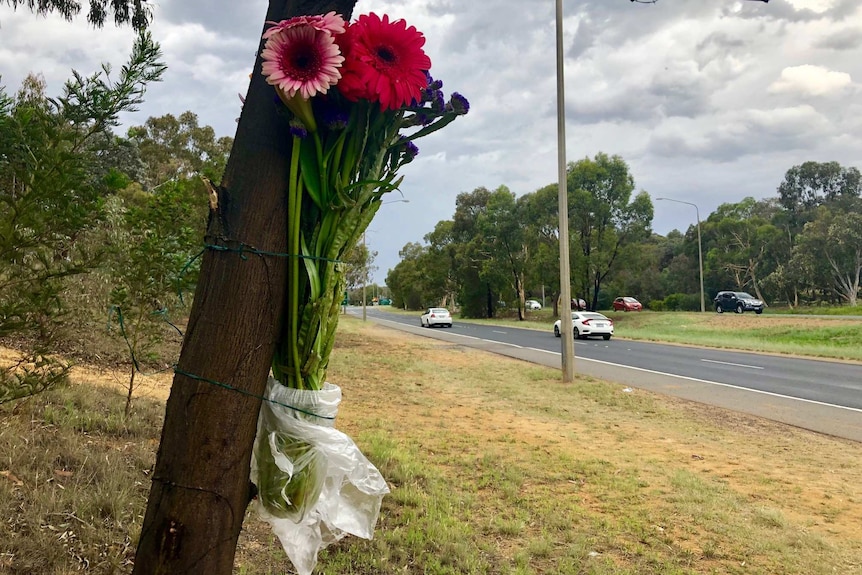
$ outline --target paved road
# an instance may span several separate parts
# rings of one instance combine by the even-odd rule
[[[862,441],[862,364],[802,359],[778,356],[625,340],[615,338],[607,342],[601,339],[575,340],[575,364],[577,372],[623,384],[760,416],[831,435]],[[447,340],[556,368],[561,366],[561,339],[554,337],[552,332],[456,322],[453,328],[420,328],[418,317],[389,313],[379,308],[367,308],[366,313],[371,320],[418,334]],[[361,308],[351,308],[350,313],[361,315]]]

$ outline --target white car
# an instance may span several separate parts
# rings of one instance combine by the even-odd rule
[[[452,327],[452,318],[450,312],[445,308],[429,308],[421,315],[420,322],[421,327],[431,327],[435,326]]]
[[[601,313],[593,312],[572,312],[573,332],[575,339],[585,339],[590,336],[601,336],[605,340],[610,340],[614,333],[613,321]],[[561,338],[561,320],[557,320],[554,325],[554,335]]]
[[[526,300],[525,305],[525,309],[528,310],[540,310],[542,309],[542,305],[536,300]]]

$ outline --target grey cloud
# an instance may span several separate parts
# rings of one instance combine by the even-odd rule
[[[760,9],[735,11],[732,5],[725,5],[722,9],[723,15],[744,19],[763,19],[769,21],[780,21],[793,23],[804,22],[811,22],[821,20],[826,20],[834,22],[840,22],[854,15],[858,8],[858,0],[837,0],[833,5],[823,12],[816,12],[807,8],[797,9],[786,0],[773,0],[767,5],[759,6]]]
[[[862,47],[862,28],[847,28],[823,38],[815,43],[813,47],[824,49],[840,51],[854,50]]]
[[[649,151],[652,155],[668,157],[693,157],[716,162],[732,162],[749,155],[767,155],[785,151],[810,149],[812,141],[818,141],[829,137],[827,122],[824,118],[808,116],[782,122],[770,121],[761,114],[751,112],[726,121],[718,128],[712,128],[701,134],[688,133],[681,129],[656,135],[650,139]]]
[[[193,22],[201,24],[209,30],[223,33],[227,35],[245,37],[259,33],[262,29],[264,19],[266,15],[267,3],[262,0],[235,2],[192,0],[183,1],[173,0],[168,0],[156,6],[155,17],[156,25],[160,21],[167,21],[175,23],[182,23]]]
[[[579,24],[574,34],[574,40],[566,51],[566,57],[570,59],[576,59],[581,56],[596,44],[597,34],[596,30],[592,23],[588,20],[582,20]]]
[[[745,47],[746,43],[743,39],[732,37],[726,33],[721,32],[717,32],[708,35],[702,41],[697,44],[696,48],[698,52],[717,53],[724,53]]]
[[[567,99],[567,117],[569,121],[580,124],[586,124],[607,122],[618,123],[653,123],[663,118],[676,117],[693,118],[710,111],[708,96],[701,87],[691,84],[669,82],[653,84],[647,87],[636,87],[604,97],[589,100]]]

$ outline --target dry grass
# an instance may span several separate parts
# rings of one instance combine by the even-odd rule
[[[560,384],[557,371],[344,318],[328,378],[342,387],[345,395],[337,426],[352,436],[383,473],[391,485],[374,541],[348,539],[322,553],[318,572],[329,574],[684,574],[740,573],[817,575],[862,574],[862,446],[752,417],[586,379],[570,385]],[[155,453],[158,423],[151,415],[159,412],[170,378],[165,375],[147,381],[151,397],[137,403],[142,423],[124,427],[112,415],[114,408],[103,392],[90,397],[48,395],[0,412],[0,509],[6,518],[0,528],[0,573],[72,573],[88,561],[90,573],[127,573],[148,486],[145,475]],[[286,558],[264,524],[249,515],[239,543],[236,574],[289,574]],[[80,389],[123,382],[125,376],[97,368],[79,369],[72,375]],[[49,564],[20,566],[21,556],[38,555],[37,545],[53,545]],[[107,459],[115,474],[97,475],[92,458]],[[100,507],[91,502],[111,489],[118,494]],[[63,544],[68,530],[74,533],[75,546]]]

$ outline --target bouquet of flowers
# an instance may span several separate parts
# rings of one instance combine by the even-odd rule
[[[431,61],[423,51],[424,35],[403,21],[368,13],[349,25],[333,11],[325,15],[303,16],[271,24],[265,32],[262,71],[288,116],[292,149],[288,195],[287,247],[289,260],[285,320],[273,361],[268,404],[262,409],[253,460],[253,478],[259,490],[259,500],[267,515],[302,525],[320,518],[320,509],[329,506],[327,486],[337,482],[326,476],[333,457],[330,448],[344,437],[320,438],[322,428],[335,433],[332,424],[341,392],[324,380],[334,341],[344,286],[342,259],[352,249],[373,218],[385,194],[399,188],[398,170],[419,153],[414,141],[441,128],[469,110],[468,100],[456,93],[446,102],[440,81],[429,76]],[[360,468],[376,470],[361,457]],[[273,407],[287,406],[277,415]],[[324,531],[331,533],[334,527],[329,523]]]

